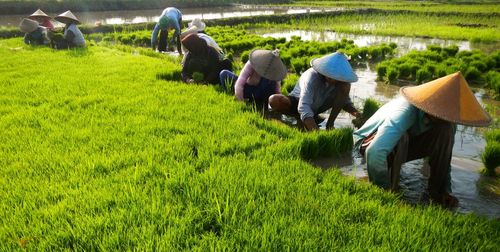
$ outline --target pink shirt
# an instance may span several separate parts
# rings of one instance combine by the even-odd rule
[[[44,27],[45,27],[50,30],[54,30],[54,27],[52,23],[49,19],[45,19],[44,22],[43,21],[40,25]]]
[[[235,84],[235,96],[236,96],[238,100],[244,100],[244,85],[250,85],[257,86],[260,82],[261,76],[256,72],[252,66],[251,67],[250,61],[247,61],[247,62],[243,68]],[[281,81],[276,81],[275,91],[277,95],[281,93]]]

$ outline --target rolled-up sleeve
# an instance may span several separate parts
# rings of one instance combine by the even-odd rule
[[[314,87],[315,83],[316,82],[311,79],[311,75],[307,75],[309,76],[304,76],[304,78],[300,78],[298,83],[301,87],[299,100],[298,107],[298,111],[300,115],[301,120],[303,121],[307,118],[313,118],[314,116],[314,112],[312,108],[312,106],[314,99]]]
[[[371,181],[382,188],[390,188],[390,178],[387,161],[387,157],[397,144],[400,139],[405,133],[417,120],[417,111],[412,105],[391,110],[377,130],[376,136],[366,150],[366,155],[368,174]]]

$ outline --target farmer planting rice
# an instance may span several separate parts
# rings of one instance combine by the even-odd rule
[[[401,88],[399,92],[402,96],[384,105],[358,130],[354,132],[355,151],[365,155],[366,159],[369,178],[375,184],[385,189],[398,190],[401,165],[408,161],[426,157],[430,166],[430,175],[428,185],[428,191],[431,200],[446,207],[454,207],[458,205],[458,199],[451,194],[451,182],[450,177],[452,152],[457,124],[472,126],[488,126],[492,120],[488,113],[479,104],[461,73],[458,72],[418,86]]]
[[[47,35],[47,30],[46,28],[41,26],[35,21],[30,19],[24,18],[20,24],[19,28],[23,32],[25,32],[24,41],[25,44],[32,45],[45,45],[49,44],[49,39]]]
[[[157,50],[157,46],[160,52],[167,51],[168,45],[168,31],[174,29],[174,32],[172,38],[172,43],[174,40],[177,45],[177,49],[178,53],[182,55],[180,33],[181,35],[182,14],[177,8],[171,7],[167,7],[162,13],[157,24],[156,24],[152,33],[151,40],[151,45],[153,50]],[[158,41],[158,32],[160,36]]]
[[[64,31],[64,39],[56,41],[55,40],[56,48],[61,49],[77,47],[85,47],[85,40],[82,33],[76,25],[81,23],[72,12],[69,10],[55,17],[56,20],[60,22],[65,24]]]
[[[345,110],[355,117],[361,116],[349,98],[350,86],[350,82],[355,82],[359,79],[354,72],[346,56],[343,53],[337,52],[310,61],[312,67],[303,73],[291,93],[287,96],[280,94],[272,95],[269,99],[269,104],[273,110],[284,114],[294,116],[303,123],[306,129],[310,131],[318,129],[316,119],[319,114],[332,108],[326,125],[327,130],[332,128],[334,121],[341,109]]]
[[[219,84],[219,74],[222,70],[227,69],[231,70],[232,66],[231,62],[228,60],[221,60],[220,54],[216,50],[215,48],[208,46],[206,41],[197,36],[197,34],[191,34],[182,39],[182,44],[187,50],[182,62],[182,78],[185,83],[204,82],[212,84]],[[195,78],[195,73],[202,74],[200,79]]]
[[[30,19],[38,22],[40,26],[42,26],[46,28],[51,31],[55,31],[53,30],[55,29],[51,21],[51,17],[46,14],[46,13],[39,9],[36,11],[28,17]]]
[[[267,109],[267,105],[269,97],[274,94],[281,94],[281,83],[287,74],[287,69],[286,67],[280,58],[278,50],[255,50],[250,53],[249,58],[238,77],[230,71],[222,71],[220,74],[221,85],[225,88],[234,84],[234,90],[236,98],[241,101],[255,102],[259,107],[261,106]]]
[[[207,42],[208,46],[210,46],[216,49],[221,55],[222,58],[224,54],[223,51],[216,42],[211,36],[207,35],[205,31],[206,25],[200,18],[194,18],[188,25],[188,26],[187,30],[183,32],[180,36],[181,40],[185,37],[190,34],[196,34]]]

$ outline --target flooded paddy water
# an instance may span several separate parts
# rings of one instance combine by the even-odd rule
[[[212,19],[217,19],[239,17],[256,16],[282,14],[287,14],[291,15],[296,14],[342,10],[338,8],[314,8],[292,7],[275,7],[247,5],[235,5],[233,6],[210,7],[200,8],[180,8],[184,21],[189,21],[195,18],[199,18],[207,20]],[[155,9],[153,10],[135,10],[111,11],[73,12],[83,24],[109,24],[113,25],[145,23],[150,22],[157,22],[163,9]],[[17,26],[26,15],[0,15],[0,26]],[[51,16],[55,16],[60,13],[46,13]]]

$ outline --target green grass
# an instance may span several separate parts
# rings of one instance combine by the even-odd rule
[[[267,121],[228,95],[218,92],[211,86],[186,85],[180,82],[156,78],[180,70],[177,61],[165,56],[155,57],[134,53],[134,49],[92,46],[87,49],[64,51],[27,47],[18,39],[0,40],[0,205],[0,251],[25,250],[159,250],[163,251],[182,250],[329,250],[453,250],[496,251],[500,243],[500,221],[481,218],[474,215],[456,215],[436,207],[410,207],[400,202],[395,195],[383,192],[374,186],[345,177],[334,169],[326,171],[313,167],[303,160],[320,155],[332,155],[352,148],[351,129],[307,134],[278,123]]]
[[[444,13],[449,12],[472,13],[485,13],[500,12],[500,5],[496,2],[492,0],[480,1],[433,1],[388,1],[390,0],[382,1],[361,1],[357,0],[333,1],[329,0],[321,1],[296,0],[292,5],[299,6],[306,6],[327,7],[356,8],[374,8],[388,10],[404,10],[424,12],[435,12]]]
[[[500,16],[492,14],[479,14],[455,13],[451,14],[439,13],[388,11],[369,10],[355,12],[357,11],[335,13],[328,16],[314,16],[288,20],[280,22],[270,22],[266,24],[257,24],[256,27],[265,28],[321,31],[326,30],[346,33],[367,34],[381,35],[388,36],[393,35],[415,37],[425,37],[460,40],[468,40],[474,42],[479,42],[498,43],[500,40]]]

